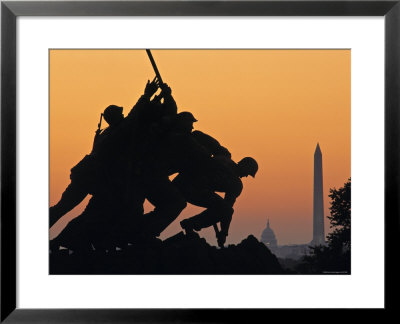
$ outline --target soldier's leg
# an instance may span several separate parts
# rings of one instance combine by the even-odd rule
[[[78,164],[71,169],[70,178],[71,182],[64,192],[59,202],[50,208],[50,227],[56,223],[59,219],[83,201],[83,200],[92,189],[97,168],[91,155],[86,155]]]
[[[49,211],[50,223],[50,227],[56,223],[61,217],[70,211],[82,202],[88,193],[85,184],[75,181],[71,181],[69,185],[65,190],[59,202],[55,206],[50,207]]]
[[[221,225],[221,231],[226,231],[226,235],[233,215],[233,209],[224,199],[214,192],[206,190],[199,190],[197,191],[185,192],[188,202],[194,205],[207,208],[205,211],[181,222],[181,226],[186,230],[194,230],[198,231],[213,225],[220,221]]]
[[[159,236],[164,229],[166,228],[176,219],[187,204],[184,198],[178,189],[171,182],[167,177],[154,177],[145,183],[146,198],[156,207],[153,211],[144,215],[147,225],[147,231],[150,235]]]
[[[112,190],[115,201],[112,205],[115,206],[109,214],[113,216],[112,217],[109,222],[109,235],[112,241],[119,247],[125,246],[129,243],[135,242],[141,235],[141,231],[144,225],[145,227],[144,214],[144,209],[145,195],[142,180],[136,176],[129,179],[116,190]]]
[[[75,251],[84,252],[93,250],[93,247],[102,249],[108,241],[109,234],[112,230],[113,222],[110,221],[115,210],[114,206],[109,196],[105,195],[97,195],[92,197],[82,214],[71,221],[68,224],[64,229],[51,243],[52,246],[57,245],[65,247]]]
[[[92,251],[91,243],[89,238],[88,231],[87,219],[85,217],[85,211],[81,215],[69,222],[60,234],[49,243],[53,248],[61,246],[69,249],[75,251],[80,252],[84,251],[87,252]]]

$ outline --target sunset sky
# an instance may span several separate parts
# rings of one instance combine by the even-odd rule
[[[350,176],[351,122],[350,92],[351,50],[151,50],[163,79],[171,88],[179,111],[191,111],[198,121],[195,128],[211,135],[231,151],[233,160],[237,161],[246,156],[252,156],[258,161],[259,171],[254,179],[250,177],[243,179],[244,188],[234,207],[234,214],[227,243],[238,243],[251,234],[259,238],[269,219],[279,244],[309,243],[312,238],[313,174],[313,157],[316,144],[320,144],[323,161],[324,201],[325,215],[329,214],[329,188],[342,186]],[[69,182],[70,169],[78,163],[91,149],[100,114],[110,104],[123,106],[125,116],[143,92],[147,79],[154,79],[154,71],[144,50],[50,50],[50,206],[56,204]],[[169,228],[162,234],[161,238],[169,237],[180,230],[179,221],[202,210],[198,207],[189,206]],[[70,220],[81,213],[89,198],[59,221],[51,230],[51,238]],[[200,232],[211,244],[215,244],[215,234],[211,228]],[[325,231],[329,231],[329,224],[326,219]],[[154,208],[147,203],[146,210]]]

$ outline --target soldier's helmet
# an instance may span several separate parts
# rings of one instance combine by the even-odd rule
[[[191,122],[189,123],[197,122],[197,118],[196,120],[192,113],[184,111],[177,114],[177,119],[184,122]]]
[[[109,105],[104,111],[103,115],[106,122],[110,125],[114,124],[122,119],[123,119],[123,113],[122,115],[123,107],[118,106],[114,105]]]
[[[193,129],[193,123],[197,121],[191,112],[182,112],[176,115],[176,120],[175,125],[177,128],[178,129],[184,132],[188,132],[190,133]]]
[[[250,157],[246,157],[244,158],[238,162],[238,164],[243,171],[247,174],[252,176],[254,178],[258,170],[258,164],[255,159],[254,159]]]

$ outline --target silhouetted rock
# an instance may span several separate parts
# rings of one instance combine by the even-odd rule
[[[150,242],[146,242],[130,245],[120,250],[101,252],[97,251],[81,254],[75,253],[69,254],[61,250],[50,254],[50,274],[56,274],[280,274],[284,273],[277,259],[264,244],[251,235],[237,245],[230,245],[222,249],[209,245],[204,238],[200,238],[196,233],[188,236],[181,232],[163,241],[156,239]]]

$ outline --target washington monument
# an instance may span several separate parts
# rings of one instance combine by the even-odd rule
[[[325,244],[324,223],[324,215],[323,192],[323,185],[322,162],[322,155],[319,143],[317,144],[314,155],[314,180],[313,203],[313,240],[311,241],[311,245],[321,245]]]

